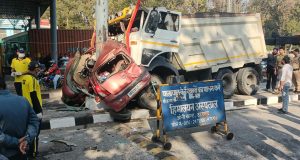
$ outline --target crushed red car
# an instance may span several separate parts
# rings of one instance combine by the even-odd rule
[[[106,105],[110,107],[114,113],[123,113],[127,104],[147,86],[149,85],[151,77],[148,71],[142,66],[138,66],[129,55],[128,52],[123,44],[113,41],[105,42],[101,53],[97,60],[93,60],[92,51],[89,51],[81,56],[77,54],[72,58],[69,61],[66,67],[65,74],[65,78],[62,89],[63,95],[62,99],[65,104],[72,105],[83,105],[86,96],[100,98]]]

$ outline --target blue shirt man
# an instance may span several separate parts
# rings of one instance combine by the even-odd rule
[[[26,153],[27,147],[37,134],[39,124],[39,120],[29,103],[26,99],[20,96],[15,95],[6,90],[6,86],[4,80],[0,78],[0,104],[1,102],[0,109],[0,154],[10,159],[17,159],[19,160],[26,159]]]

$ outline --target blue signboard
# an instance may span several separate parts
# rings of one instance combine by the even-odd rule
[[[168,86],[160,86],[160,97],[162,107],[163,121],[164,129],[167,131],[175,130],[176,129],[193,127],[206,125],[213,124],[225,121],[226,118],[222,84],[222,81],[210,81],[206,82],[199,82],[184,84],[180,84]]]

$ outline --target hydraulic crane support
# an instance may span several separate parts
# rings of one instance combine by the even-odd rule
[[[131,55],[129,43],[129,38],[131,30],[133,24],[137,13],[140,6],[140,1],[142,0],[138,0],[134,10],[128,26],[126,32],[125,36],[126,34],[125,40],[126,38],[126,46],[129,53]]]

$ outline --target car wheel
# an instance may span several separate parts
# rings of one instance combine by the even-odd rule
[[[225,68],[220,70],[219,70],[215,78],[215,79],[220,80],[222,80],[223,85],[223,89],[224,97],[226,98],[230,98],[234,93],[236,86],[236,80],[234,74],[230,69]]]
[[[61,99],[63,103],[69,106],[74,106],[77,104],[73,102],[70,100],[70,99],[63,96]]]
[[[257,93],[259,86],[260,82],[258,73],[255,69],[250,67],[246,67],[246,68],[241,69],[238,71],[237,78],[237,84],[239,93],[246,95],[253,95]]]
[[[127,122],[131,120],[131,115],[132,115],[131,111],[125,108],[121,110],[122,111],[117,112],[113,110],[111,110],[109,111],[110,115],[113,119],[114,121],[123,122]]]
[[[148,109],[152,111],[156,111],[157,107],[156,94],[155,95],[153,86],[154,87],[156,88],[156,86],[162,84],[163,82],[162,78],[155,74],[152,74],[151,77],[151,84],[144,89],[138,96],[137,100],[140,107]]]

